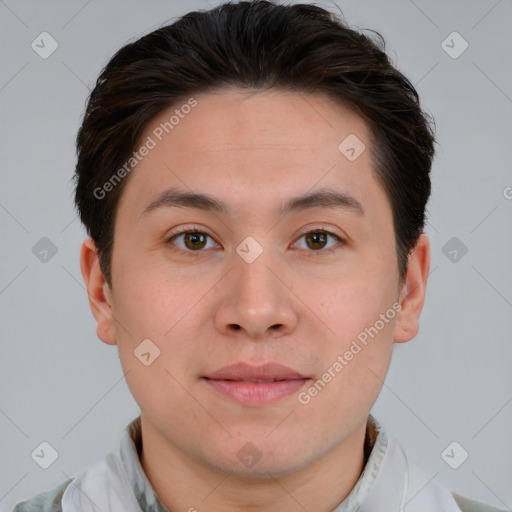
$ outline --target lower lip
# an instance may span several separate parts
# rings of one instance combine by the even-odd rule
[[[222,380],[215,380],[205,378],[206,382],[216,390],[226,396],[236,401],[245,405],[265,405],[275,402],[284,397],[300,390],[305,384],[308,378],[279,381],[265,383],[257,382],[249,382]]]

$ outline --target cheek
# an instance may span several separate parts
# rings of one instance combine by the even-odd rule
[[[333,342],[323,342],[322,351],[323,371],[300,398],[300,403],[307,403],[306,407],[312,415],[321,418],[328,409],[332,421],[341,424],[362,418],[372,407],[379,394],[391,360],[393,345],[393,333],[395,320],[391,320],[380,329],[375,328],[375,318],[367,327],[360,319],[356,321],[353,317],[346,317],[352,323],[348,326],[339,323],[338,336]]]
[[[372,326],[378,321],[377,329],[384,335],[392,330],[392,324],[397,312],[392,307],[397,298],[391,282],[378,282],[378,276],[368,277],[364,279],[348,279],[330,285],[317,294],[308,293],[308,304],[329,329],[331,339],[338,340],[341,344],[356,338],[359,334]],[[379,321],[381,315],[385,315],[385,322]]]
[[[165,272],[159,272],[149,268],[140,267],[132,268],[123,273],[123,277],[116,282],[116,293],[115,312],[118,319],[127,323],[138,337],[143,336],[160,338],[165,335],[179,319],[183,316],[188,304],[194,299],[194,288],[166,276]]]
[[[185,282],[167,277],[159,271],[155,271],[147,267],[139,267],[126,274],[126,279],[117,279],[115,292],[114,311],[119,354],[124,372],[130,372],[127,381],[135,397],[139,388],[155,399],[164,387],[169,387],[178,395],[180,390],[172,376],[183,383],[187,370],[193,368],[194,357],[197,357],[198,328],[203,324],[197,320],[201,310],[200,297],[205,294],[204,283],[193,281]],[[152,361],[148,366],[144,366],[144,359]]]
[[[389,365],[392,353],[397,312],[393,306],[396,299],[391,283],[379,282],[377,276],[368,277],[368,279],[347,281],[323,290],[322,297],[316,296],[317,313],[327,327],[325,336],[319,336],[316,348],[323,362],[324,372],[321,381],[329,381],[330,392],[325,393],[325,399],[344,403],[343,409],[362,404],[371,404],[377,397]],[[315,297],[310,295],[310,300],[314,301]]]

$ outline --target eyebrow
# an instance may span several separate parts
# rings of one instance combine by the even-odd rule
[[[321,188],[290,199],[277,211],[281,215],[285,215],[291,212],[296,212],[316,208],[329,208],[353,212],[361,216],[364,216],[364,209],[360,202],[352,196],[346,193],[330,188]],[[172,187],[165,190],[147,205],[141,216],[143,216],[155,210],[162,208],[189,208],[225,214],[230,215],[232,211],[230,206],[208,194],[191,192]]]

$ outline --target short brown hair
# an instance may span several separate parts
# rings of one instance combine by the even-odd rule
[[[82,124],[77,135],[76,195],[75,201],[81,220],[97,246],[102,271],[111,287],[111,264],[116,208],[127,177],[101,198],[96,193],[131,156],[144,128],[157,114],[193,95],[228,86],[255,89],[282,89],[310,93],[323,93],[361,115],[368,124],[374,140],[371,145],[375,174],[386,192],[392,208],[400,281],[405,278],[408,257],[424,227],[426,206],[431,190],[430,173],[435,141],[429,122],[431,118],[420,107],[418,94],[411,82],[393,66],[385,52],[384,38],[374,30],[375,40],[347,26],[343,19],[317,6],[305,4],[277,5],[265,0],[224,4],[208,11],[191,12],[170,25],[160,28],[121,48],[104,67],[88,100]]]

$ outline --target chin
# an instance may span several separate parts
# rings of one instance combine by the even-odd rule
[[[301,465],[295,465],[289,462],[276,462],[268,461],[264,463],[263,460],[251,467],[246,467],[237,460],[226,464],[221,467],[217,466],[216,470],[226,474],[230,474],[230,478],[238,478],[246,480],[253,480],[254,483],[266,481],[273,479],[279,479],[287,477],[297,473],[301,469]],[[304,468],[308,465],[304,463]]]
[[[204,463],[214,470],[238,478],[266,481],[273,478],[283,478],[293,475],[314,463],[314,457],[302,450],[291,453],[284,453],[290,449],[283,445],[276,447],[267,442],[265,447],[263,441],[258,445],[249,441],[241,443],[241,448],[233,452],[224,450],[213,458],[210,450],[204,459]]]

